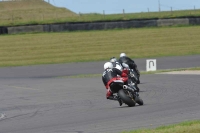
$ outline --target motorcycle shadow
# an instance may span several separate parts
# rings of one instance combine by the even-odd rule
[[[140,90],[139,93],[142,92],[146,92],[146,90]]]
[[[131,108],[145,106],[143,105],[138,105],[138,104],[132,107],[127,106],[129,105],[124,105],[117,107],[113,107],[116,108]]]

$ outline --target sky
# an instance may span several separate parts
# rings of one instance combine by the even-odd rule
[[[45,0],[46,2],[50,1],[51,4],[56,6],[59,7],[64,7],[76,13],[102,13],[109,14],[122,13],[124,8],[125,13],[145,12],[151,11],[149,12],[159,11],[159,6],[161,11],[170,11],[171,9],[174,10],[194,9],[200,9],[200,0]]]

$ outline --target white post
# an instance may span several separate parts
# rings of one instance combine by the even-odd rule
[[[146,61],[146,71],[156,71],[157,67],[156,66],[156,59],[149,59],[147,60]]]

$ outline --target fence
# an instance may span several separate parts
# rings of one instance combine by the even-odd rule
[[[85,23],[71,23],[55,24],[35,25],[20,26],[8,27],[0,27],[0,35],[1,34],[13,34],[24,33],[43,32],[55,32],[70,31],[74,31],[79,30],[77,31],[84,30],[103,30],[107,29],[124,28],[122,29],[131,28],[148,27],[165,26],[184,25],[199,25],[200,23],[200,17],[198,18],[186,18],[166,19],[162,19],[156,20],[158,19],[146,20],[138,20],[126,21],[106,22],[97,22],[89,23],[91,22]],[[1,30],[2,31],[4,32],[1,33]]]

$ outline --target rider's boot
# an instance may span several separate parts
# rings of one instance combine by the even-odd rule
[[[141,91],[140,90],[138,86],[137,85],[136,83],[135,87],[137,92]]]
[[[137,83],[140,84],[140,73],[136,65],[134,68],[134,71],[135,69],[137,76],[138,74],[138,79]]]
[[[137,67],[134,67],[134,69],[139,77],[140,77],[140,73]]]
[[[122,106],[123,103],[120,97],[118,96],[112,95],[108,97],[107,98],[107,99],[114,100],[118,101],[120,106]]]
[[[119,96],[117,96],[117,100],[118,100],[120,106],[122,106],[123,102]]]
[[[107,97],[107,99],[112,100],[118,100],[112,96],[108,96],[110,97]]]

